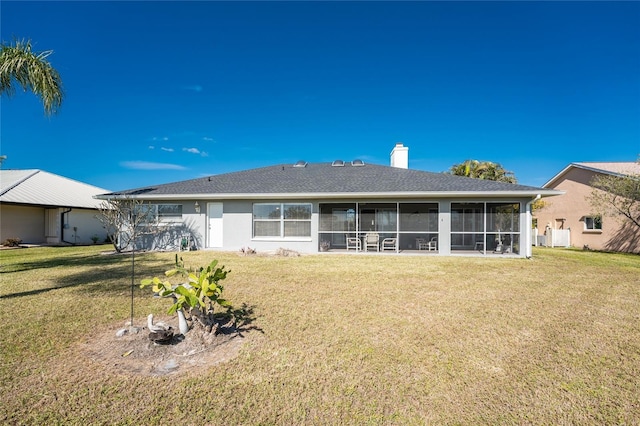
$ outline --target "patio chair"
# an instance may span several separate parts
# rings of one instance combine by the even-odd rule
[[[391,250],[396,251],[397,249],[397,239],[395,238],[386,238],[382,241],[381,250],[383,251],[387,250]]]
[[[370,248],[375,248],[375,251],[379,251],[379,234],[377,233],[367,233],[365,236],[365,251],[369,251]]]
[[[360,238],[356,237],[350,237],[347,233],[346,237],[347,251],[350,249],[354,249],[358,251],[362,249],[361,245],[361,241]]]
[[[429,242],[427,239],[418,237],[420,238],[416,238],[416,247],[420,250],[428,249],[429,247]]]
[[[428,243],[428,251],[437,250],[437,237],[432,237],[430,241]]]

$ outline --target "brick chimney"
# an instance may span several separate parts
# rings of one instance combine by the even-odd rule
[[[394,167],[408,169],[408,152],[409,148],[404,146],[402,142],[397,142],[390,155],[391,167]]]

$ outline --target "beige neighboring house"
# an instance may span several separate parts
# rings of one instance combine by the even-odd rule
[[[0,244],[10,238],[20,238],[24,244],[91,244],[96,236],[101,244],[106,239],[106,232],[96,217],[100,201],[92,197],[109,191],[37,169],[30,170],[0,170]]]
[[[543,188],[564,191],[564,194],[545,200],[545,207],[534,212],[534,223],[537,223],[538,241],[546,245],[566,245],[559,241],[551,242],[553,236],[568,235],[568,245],[579,248],[587,248],[597,250],[640,253],[640,229],[629,221],[619,217],[606,216],[599,218],[587,199],[593,190],[591,182],[594,177],[601,175],[640,175],[640,165],[636,162],[580,162],[570,164],[545,184]]]

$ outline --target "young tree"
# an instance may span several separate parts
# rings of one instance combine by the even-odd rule
[[[0,94],[11,96],[15,93],[15,82],[25,91],[30,90],[42,100],[46,116],[56,112],[61,105],[63,98],[62,82],[59,74],[46,59],[52,52],[51,50],[38,53],[32,51],[31,40],[16,40],[11,44],[2,43],[0,49]]]
[[[111,199],[101,202],[99,208],[99,213],[96,217],[103,225],[116,251],[120,253],[129,248],[131,252],[132,266],[131,277],[130,327],[134,330],[134,300],[135,278],[135,255],[137,240],[145,236],[156,236],[164,231],[156,214],[151,204],[129,198],[123,199]]]
[[[182,334],[186,334],[193,325],[198,324],[203,328],[206,333],[216,333],[219,325],[214,314],[214,306],[218,305],[227,309],[227,313],[231,313],[232,306],[230,302],[222,297],[223,287],[220,281],[224,280],[230,271],[223,266],[218,266],[218,261],[214,260],[206,267],[201,267],[195,271],[184,268],[184,261],[176,255],[176,267],[165,272],[165,277],[181,276],[181,284],[174,284],[167,280],[163,280],[158,277],[141,280],[141,288],[151,286],[154,293],[162,297],[171,297],[174,303],[168,310],[168,314],[177,313],[179,320],[179,327]]]
[[[607,215],[611,215],[626,221],[628,221],[640,229],[640,174],[635,174],[631,173],[626,175],[598,175],[592,179],[591,184],[594,188],[589,196],[589,201],[592,207],[600,216]]]
[[[145,236],[156,236],[163,232],[164,230],[151,204],[133,199],[128,198],[124,199],[112,199],[101,202],[99,209],[99,214],[96,216],[106,230],[107,234],[115,249],[119,253],[127,249],[136,250],[136,241]]]
[[[449,173],[455,175],[487,180],[497,181],[511,183],[517,183],[517,180],[512,172],[505,170],[500,164],[487,161],[470,160],[466,160],[462,163],[453,165],[450,169]]]

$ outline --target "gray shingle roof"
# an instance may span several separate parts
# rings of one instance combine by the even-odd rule
[[[138,198],[149,198],[198,196],[249,195],[288,194],[294,196],[307,195],[311,197],[358,194],[383,195],[403,194],[409,196],[467,193],[480,196],[493,195],[518,195],[528,196],[534,194],[555,195],[555,191],[515,184],[468,178],[442,173],[436,173],[370,164],[362,166],[354,166],[349,163],[342,167],[336,167],[328,163],[309,163],[304,167],[295,167],[290,164],[284,164],[217,175],[172,183],[133,189],[107,194],[99,198],[108,198],[114,196],[130,196]]]

